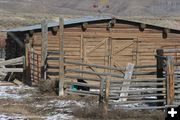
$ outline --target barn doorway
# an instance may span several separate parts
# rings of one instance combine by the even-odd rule
[[[82,45],[82,52],[81,54],[82,62],[90,64],[95,64],[113,66],[126,66],[128,62],[129,63],[134,63],[136,66],[138,63],[138,39],[136,38],[97,38],[99,39],[95,38],[87,37],[89,38],[84,38],[81,45]],[[103,72],[103,70],[97,70],[97,72]]]

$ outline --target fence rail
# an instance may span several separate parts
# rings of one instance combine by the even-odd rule
[[[87,82],[98,82],[94,85],[92,85],[88,83],[83,83],[71,81],[70,86],[76,86],[87,87],[91,89],[96,89],[98,90],[94,91],[74,90],[68,89],[68,93],[70,93],[82,95],[96,95],[100,97],[99,102],[105,106],[106,109],[107,107],[107,103],[113,105],[120,104],[118,105],[135,104],[139,104],[150,105],[145,107],[143,107],[139,106],[133,109],[149,109],[153,108],[158,109],[162,109],[166,108],[165,105],[173,105],[172,102],[174,99],[172,95],[170,94],[174,91],[171,90],[173,86],[170,84],[172,81],[172,74],[174,75],[171,70],[173,65],[172,62],[172,58],[166,57],[156,56],[157,59],[160,59],[164,61],[163,67],[166,67],[166,72],[161,71],[163,75],[158,77],[157,72],[161,72],[159,71],[158,70],[157,65],[152,65],[138,66],[130,67],[129,65],[125,67],[116,67],[100,65],[92,64],[82,63],[78,61],[65,61],[64,63],[67,65],[72,65],[79,66],[79,68],[83,68],[80,66],[86,66],[87,68],[91,67],[91,71],[78,69],[70,69],[66,68],[65,71],[65,78],[78,79],[84,80]],[[94,68],[102,69],[107,72],[103,72],[93,71],[93,67]],[[151,71],[145,72],[141,72],[141,70],[142,69],[152,69]],[[70,75],[67,73],[77,73],[80,75]],[[143,75],[150,75],[149,77],[141,78],[141,76],[145,76]],[[174,93],[176,94],[180,94],[180,92],[175,91]],[[175,89],[180,87],[180,86],[175,85]],[[180,81],[174,80],[174,81],[175,84]],[[179,99],[180,98],[175,95],[175,99]],[[133,76],[132,77],[131,79],[130,75],[130,71]],[[94,75],[97,77],[92,77],[88,75]],[[150,77],[154,75],[154,78]],[[135,71],[139,69],[140,69],[139,71]]]

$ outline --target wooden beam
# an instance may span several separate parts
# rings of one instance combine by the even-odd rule
[[[24,56],[16,58],[3,61],[0,61],[0,66],[3,67],[1,66],[12,65],[20,65],[21,64],[22,65],[23,64]]]
[[[170,30],[166,28],[164,28],[162,34],[162,36],[165,40],[168,36],[168,32],[169,34]]]
[[[134,65],[135,64],[128,63],[128,65],[127,65],[125,74],[124,79],[126,80],[131,79],[132,75],[133,75]],[[125,91],[129,90],[129,86],[126,85],[130,85],[130,82],[123,82],[123,86],[121,90],[121,91]],[[128,96],[128,93],[122,93],[121,92],[120,97]],[[119,101],[127,101],[127,98],[121,98],[123,99],[119,99]]]
[[[173,105],[174,95],[174,78],[175,80],[174,73],[174,57],[170,56],[168,56],[167,59],[167,99],[166,97],[167,101],[167,105]]]
[[[23,68],[0,68],[0,72],[23,72]]]
[[[81,34],[80,39],[80,57],[82,64],[84,61],[84,54],[85,50],[83,49],[85,49],[83,37],[83,34]],[[84,68],[81,64],[80,66],[80,70],[84,71],[83,70]],[[82,77],[83,77],[83,74],[79,75]]]
[[[96,75],[99,77],[104,76],[110,76],[119,78],[123,78],[124,76],[125,75],[121,75],[118,73],[119,74],[116,73],[104,72],[90,71],[82,71],[78,69],[67,69],[64,71],[68,72],[81,73],[87,74]]]
[[[41,23],[42,31],[42,44],[41,48],[42,52],[41,57],[41,78],[46,80],[46,74],[47,60],[46,62],[47,58],[47,50],[48,44],[47,46],[48,42],[48,25],[47,27],[48,23],[47,20],[43,20]]]
[[[105,101],[104,106],[104,111],[106,115],[108,112],[109,101],[110,89],[110,84],[111,76],[107,76],[106,79],[105,83],[106,81],[105,86],[105,94],[104,103]]]
[[[141,23],[139,26],[139,30],[142,32],[145,30],[146,26],[146,24]]]
[[[64,19],[62,18],[59,19],[60,32],[58,33],[60,33],[59,44],[60,55],[59,58],[59,96],[64,96]]]
[[[31,86],[31,76],[30,61],[30,49],[29,36],[30,35],[26,34],[25,45],[25,66],[23,78],[23,81],[27,84]]]
[[[103,69],[115,70],[124,71],[127,69],[124,67],[119,67],[107,66],[103,65],[91,64],[90,63],[88,60],[87,63],[83,63],[74,61],[70,61],[66,60],[65,63],[67,64],[71,64],[85,66],[98,68]]]
[[[86,31],[87,29],[88,23],[86,22],[82,24],[82,31]]]
[[[59,28],[56,26],[57,27],[53,27],[52,30],[52,34],[55,35],[57,34]]]

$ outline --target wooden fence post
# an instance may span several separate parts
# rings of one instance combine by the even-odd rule
[[[105,108],[103,108],[104,106],[104,89],[105,85],[104,87],[105,83],[105,78],[101,78],[100,84],[100,88],[99,101],[99,107],[103,109]]]
[[[104,105],[103,109],[104,107],[104,111],[107,116],[108,110],[109,99],[110,89],[110,82],[111,76],[107,76],[106,80],[105,93]]]
[[[31,75],[30,60],[30,46],[29,39],[30,39],[28,34],[26,34],[25,47],[25,60],[24,73],[23,71],[24,75],[23,78],[24,80],[22,81],[31,86],[32,85],[31,80]]]
[[[60,39],[59,44],[59,51],[60,49],[59,53],[60,51],[59,62],[59,96],[63,96],[64,94],[64,20],[65,19],[61,18],[59,20],[60,34],[59,32],[60,36],[59,41]]]
[[[42,48],[41,61],[41,78],[45,80],[46,80],[46,74],[47,60],[47,54],[48,40],[48,24],[47,20],[43,20],[41,23],[42,31],[42,46],[41,50]]]
[[[156,50],[157,58],[157,78],[164,78],[163,72],[164,70],[164,61],[163,57],[164,53],[163,49],[158,49]],[[163,99],[163,96],[157,96],[157,99]],[[163,106],[163,103],[157,103],[158,106]],[[162,85],[158,85],[157,88],[163,88],[163,86]],[[161,94],[162,94],[162,91],[159,91],[156,93]]]
[[[166,99],[167,103],[165,104],[169,105],[172,105],[173,104],[174,96],[174,78],[175,80],[174,73],[174,57],[170,56],[168,56],[167,59],[167,86],[166,91],[167,89],[167,95]]]

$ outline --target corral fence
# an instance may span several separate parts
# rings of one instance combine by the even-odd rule
[[[180,55],[179,57],[180,53],[180,48],[179,50],[178,46],[172,48],[168,48],[164,49],[166,48],[160,50],[163,56],[169,56],[170,59],[172,59],[170,63],[169,61],[169,64],[173,64],[173,65],[170,70],[172,71],[171,75],[172,81],[170,84],[172,84],[174,87],[174,89],[172,89],[172,94],[171,94],[173,99],[173,103],[170,104],[173,104],[180,105]],[[166,69],[164,66],[163,69]]]
[[[90,91],[88,91],[85,89],[72,89],[71,87],[66,92],[75,94],[84,95],[95,95],[99,96],[99,102],[106,110],[110,106],[114,105],[129,109],[164,109],[170,106],[177,106],[179,103],[179,92],[180,94],[179,87],[180,87],[178,79],[175,79],[175,75],[178,73],[174,69],[177,64],[178,63],[174,64],[174,57],[170,56],[164,56],[160,54],[161,50],[157,50],[157,56],[156,54],[157,61],[157,65],[135,66],[133,64],[129,64],[125,67],[117,67],[100,65],[90,64],[73,61],[69,61],[65,60],[64,64],[68,65],[68,64],[80,66],[85,66],[92,69],[90,71],[86,70],[74,69],[65,69],[65,78],[76,79],[87,81],[93,81],[96,83],[93,85],[89,84],[89,82],[85,83],[71,81],[69,85],[82,86],[90,88]],[[107,72],[101,72],[93,71],[92,72],[93,68],[103,69]],[[148,69],[152,69],[152,71],[145,72],[141,69]],[[73,73],[76,73],[76,75],[70,75]],[[90,77],[93,75],[98,77]],[[91,90],[96,88],[96,90],[91,91]],[[70,74],[68,76],[68,73],[72,73]]]

